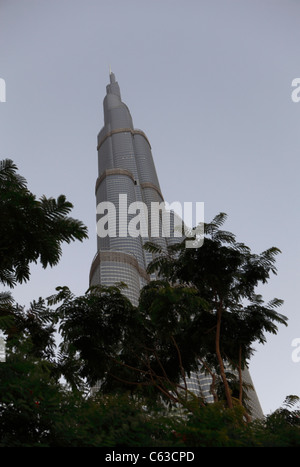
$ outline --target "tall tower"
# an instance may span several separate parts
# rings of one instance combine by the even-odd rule
[[[134,305],[137,305],[141,288],[149,282],[150,278],[146,271],[148,265],[152,260],[152,255],[143,248],[145,242],[153,240],[150,229],[143,235],[130,235],[127,228],[133,219],[137,211],[131,212],[129,207],[133,205],[137,207],[140,201],[147,207],[147,215],[151,214],[151,203],[160,203],[164,201],[161,191],[152,155],[150,143],[144,132],[134,128],[132,119],[129,109],[122,101],[119,85],[116,81],[114,73],[110,72],[110,83],[106,88],[106,95],[103,102],[104,116],[104,125],[98,135],[98,176],[95,189],[97,207],[101,205],[99,215],[111,222],[114,228],[112,232],[107,229],[107,235],[97,235],[97,252],[92,262],[90,273],[90,286],[102,284],[109,286],[123,281],[127,286],[124,292]],[[199,371],[191,374],[187,382],[190,390],[206,398],[208,402],[213,400],[210,390],[211,378],[205,375]],[[255,390],[248,392],[254,416],[258,418],[263,415]],[[178,241],[174,233],[174,224],[172,234],[155,236],[155,242],[164,248],[169,244]],[[246,369],[243,376],[248,383],[253,383],[249,373]],[[163,225],[158,218],[156,229],[162,229]],[[112,219],[103,211],[111,209]],[[148,219],[148,228],[153,220]],[[124,219],[124,210],[126,214]]]
[[[115,207],[115,232],[111,235],[97,235],[97,252],[92,263],[90,273],[90,285],[111,285],[121,281],[127,284],[128,288],[124,292],[133,303],[137,305],[140,290],[149,280],[146,270],[147,266],[152,259],[152,255],[144,250],[143,244],[151,239],[149,235],[137,236],[128,235],[127,227],[133,219],[133,214],[128,209],[131,204],[141,202],[145,204],[150,212],[151,202],[162,203],[163,199],[154,164],[150,144],[144,132],[134,128],[132,118],[128,108],[122,101],[119,86],[115,79],[115,75],[110,72],[110,83],[107,87],[103,104],[104,112],[104,125],[98,135],[98,177],[96,183],[96,202],[98,206],[104,203],[112,203],[110,207]],[[157,239],[161,244],[166,244],[166,238]],[[127,209],[127,224],[122,216]]]

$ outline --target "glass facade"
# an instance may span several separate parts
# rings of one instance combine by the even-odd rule
[[[124,293],[137,303],[140,288],[149,280],[146,273],[147,266],[152,259],[152,255],[143,248],[144,242],[156,240],[164,249],[167,245],[167,238],[151,238],[151,202],[162,203],[163,200],[149,142],[143,131],[134,128],[131,115],[127,106],[122,102],[120,89],[112,72],[106,95],[103,102],[104,116],[104,125],[98,135],[98,176],[96,184],[97,226],[102,228],[106,219],[106,228],[109,232],[109,216],[102,203],[111,203],[114,207],[115,224],[110,224],[115,230],[115,235],[105,234],[102,229],[102,235],[97,235],[97,253],[90,274],[90,285],[100,284],[113,285],[121,280],[128,284],[128,289]],[[133,236],[133,232],[141,232],[141,224],[138,220],[139,210],[130,210],[135,204],[141,202],[146,208],[145,219],[141,214],[145,227],[141,235]],[[106,252],[125,253],[120,265],[116,255],[109,260],[101,253]],[[124,209],[124,202],[121,208],[121,199],[127,201]]]

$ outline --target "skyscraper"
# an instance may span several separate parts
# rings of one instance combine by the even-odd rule
[[[96,195],[97,211],[101,219],[112,225],[112,230],[107,229],[103,234],[97,236],[97,252],[93,260],[90,271],[90,285],[112,285],[119,282],[123,282],[128,285],[124,292],[135,306],[138,302],[141,288],[149,282],[150,278],[146,271],[148,264],[153,260],[152,255],[143,248],[145,242],[153,240],[151,236],[152,230],[148,229],[146,235],[130,235],[128,231],[130,223],[135,221],[136,210],[131,211],[130,206],[138,207],[141,202],[147,207],[147,217],[151,212],[151,203],[160,203],[164,201],[161,191],[153,160],[150,143],[144,132],[134,128],[130,112],[126,104],[122,102],[120,90],[114,74],[110,72],[110,83],[106,88],[106,95],[103,102],[104,116],[104,125],[98,135],[98,176],[95,189]],[[189,389],[209,401],[213,400],[210,390],[211,378],[200,373],[192,373],[188,381]],[[174,235],[174,225],[173,234],[156,236],[154,241],[164,248],[169,244],[179,240]],[[255,416],[262,416],[260,405],[255,391],[251,391],[251,404]],[[247,370],[244,376],[247,381],[252,382]],[[163,228],[159,219],[155,221],[161,225],[156,228]],[[151,223],[148,217],[148,228]]]
[[[137,304],[141,288],[149,281],[146,269],[153,256],[143,249],[143,243],[152,239],[147,235],[132,236],[128,234],[127,225],[134,221],[134,213],[130,211],[130,206],[140,202],[145,204],[150,214],[151,202],[162,203],[163,199],[153,160],[150,143],[144,132],[134,128],[132,118],[128,108],[122,101],[119,86],[113,73],[110,73],[110,83],[107,87],[107,92],[103,102],[104,114],[104,125],[98,135],[98,171],[99,175],[96,182],[96,200],[97,206],[112,207],[116,219],[115,232],[110,232],[107,236],[97,235],[97,252],[92,263],[90,274],[90,285],[111,285],[121,281],[127,284],[128,288],[124,292],[133,303]],[[162,246],[167,244],[168,238],[156,238]],[[122,216],[126,210],[127,218]]]

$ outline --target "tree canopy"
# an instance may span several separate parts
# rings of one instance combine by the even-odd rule
[[[82,222],[68,216],[73,206],[62,194],[56,199],[43,196],[39,200],[28,190],[26,180],[17,171],[17,167],[10,158],[0,161],[0,282],[11,287],[19,283],[28,281],[30,274],[30,264],[40,262],[44,268],[57,265],[62,253],[62,243],[77,240],[81,241],[87,237],[87,229]]]
[[[149,244],[145,247],[157,256],[148,267],[148,273],[157,273],[159,279],[152,281],[142,289],[138,306],[134,307],[118,287],[98,287],[90,289],[85,296],[73,297],[68,288],[62,288],[57,295],[51,298],[52,303],[62,302],[57,309],[64,341],[63,348],[78,364],[78,377],[86,379],[92,385],[101,380],[101,391],[108,391],[127,388],[149,395],[162,397],[173,403],[186,403],[191,395],[185,380],[194,370],[210,374],[212,378],[211,390],[215,400],[223,399],[230,409],[236,403],[246,407],[247,393],[242,375],[254,350],[254,342],[266,343],[266,332],[277,333],[279,324],[287,325],[287,318],[275,310],[282,305],[282,300],[275,299],[265,304],[254,288],[261,283],[266,283],[272,273],[276,273],[275,257],[280,251],[273,247],[258,255],[251,253],[250,248],[236,241],[234,235],[220,229],[227,216],[221,214],[205,227],[205,241],[200,248],[186,249],[183,242],[164,251],[156,244]],[[200,398],[199,403],[206,403]]]
[[[277,333],[277,324],[287,325],[287,317],[278,313],[276,309],[283,304],[283,300],[275,298],[265,305],[261,295],[257,294],[256,289],[258,285],[268,283],[271,273],[276,274],[277,270],[275,265],[276,255],[281,252],[278,248],[272,247],[259,254],[252,253],[250,248],[243,243],[238,242],[234,234],[221,229],[227,217],[225,213],[220,213],[211,222],[204,225],[204,242],[200,248],[185,248],[185,242],[170,246],[165,254],[157,244],[149,243],[145,247],[157,256],[148,267],[148,273],[157,273],[159,277],[164,277],[175,289],[179,284],[195,289],[199,298],[206,303],[193,318],[195,324],[194,333],[190,330],[189,334],[197,336],[194,340],[199,344],[194,354],[200,357],[205,368],[209,370],[210,374],[216,373],[220,375],[224,387],[227,404],[232,407],[232,391],[229,386],[224,363],[239,372],[239,402],[242,403],[242,369],[246,368],[254,349],[252,345],[255,342],[265,343],[266,332]]]

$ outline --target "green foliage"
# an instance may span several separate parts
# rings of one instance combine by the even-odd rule
[[[27,189],[26,180],[18,174],[16,166],[10,159],[0,161],[0,282],[11,287],[21,282],[28,281],[30,274],[30,263],[40,262],[44,268],[56,265],[59,261],[62,252],[61,245],[64,241],[68,243],[76,239],[81,241],[87,237],[87,230],[81,221],[67,217],[74,205],[67,201],[64,195],[60,195],[57,199],[43,197],[39,200]]]
[[[49,373],[50,371],[48,362],[37,362],[31,359],[25,359],[20,356],[13,356],[8,362],[0,364],[0,446],[3,447],[7,446],[11,447],[44,445],[48,430],[51,428],[52,421],[56,416],[59,409],[58,401],[59,399],[59,391],[55,384],[49,380]]]
[[[130,446],[134,447],[147,446],[168,446],[172,438],[171,434],[173,422],[173,418],[166,415],[164,411],[158,407],[154,408],[150,411],[146,410],[143,405],[146,401],[138,401],[132,398],[127,393],[123,394],[100,396],[88,400],[83,403],[80,409],[80,419],[78,418],[80,425],[80,443],[84,446],[105,447],[125,447]]]
[[[68,391],[53,378],[49,363],[28,358],[23,358],[21,348],[17,353],[10,356],[6,364],[0,364],[0,447],[159,447],[300,447],[299,411],[285,405],[264,419],[247,423],[244,417],[245,413],[241,405],[231,409],[225,408],[223,402],[201,406],[194,404],[183,410],[169,410],[165,406],[152,404],[151,408],[147,407],[149,399],[138,399],[125,392],[113,395],[100,394],[88,397],[84,393],[76,391]]]
[[[245,423],[244,416],[244,409],[240,406],[230,409],[225,409],[223,404],[215,403],[197,409],[187,414],[187,420],[180,423],[176,431],[180,436],[185,446],[194,447],[242,447],[255,445],[256,441],[253,436],[251,425]]]
[[[272,274],[276,274],[275,260],[279,250],[274,247],[270,248],[258,255],[252,253],[249,247],[236,241],[235,235],[220,229],[227,218],[224,213],[220,213],[212,222],[204,226],[205,239],[200,248],[185,248],[185,241],[169,248],[165,254],[162,250],[155,249],[155,245],[149,243],[145,246],[149,251],[159,253],[148,267],[148,273],[155,273],[173,287],[183,286],[189,287],[202,302],[202,306],[193,309],[189,316],[190,351],[197,356],[210,374],[220,375],[223,385],[228,406],[233,407],[232,391],[225,371],[226,367],[241,374],[254,350],[253,346],[255,342],[266,343],[266,332],[277,333],[277,324],[287,325],[287,318],[275,310],[284,302],[276,298],[267,304],[264,303],[262,297],[256,293],[256,287],[267,282]],[[241,403],[245,395],[242,392],[243,384],[241,384],[238,398]],[[160,302],[161,306],[157,314],[163,314],[165,309],[164,303]],[[183,353],[186,347],[184,345],[180,349]]]
[[[57,295],[50,298],[50,303],[60,304],[57,310],[63,341],[61,348],[61,359],[65,369],[69,368],[67,378],[72,387],[82,387],[83,380],[92,385],[101,380],[101,392],[132,389],[131,391],[152,398],[163,397],[169,403],[181,403],[190,397],[186,384],[186,376],[200,367],[213,377],[212,392],[216,401],[225,398],[229,407],[233,406],[233,397],[246,407],[247,396],[246,387],[242,380],[242,372],[253,352],[253,342],[265,343],[265,332],[277,333],[277,323],[286,325],[286,317],[278,313],[277,309],[283,302],[277,298],[266,304],[255,292],[255,287],[261,282],[265,282],[276,269],[274,263],[277,250],[272,248],[259,255],[252,254],[247,246],[237,243],[233,234],[220,230],[225,215],[219,215],[205,229],[207,237],[202,247],[197,249],[186,249],[183,244],[174,246],[164,255],[157,245],[147,245],[149,250],[160,254],[149,267],[149,272],[157,271],[162,280],[152,281],[142,289],[138,306],[134,307],[124,295],[121,287],[93,287],[83,296],[75,298],[67,288],[60,288]]]
[[[48,361],[34,358],[28,348],[28,342],[27,345],[14,346],[14,351],[9,352],[6,363],[0,364],[0,447],[91,447],[114,446],[162,446],[167,445],[170,435],[170,428],[173,420],[165,414],[160,407],[152,408],[151,412],[145,410],[145,401],[140,401],[132,398],[127,394],[87,397],[85,393],[78,391],[69,391],[57,380],[56,373],[53,369],[54,364]]]
[[[67,287],[59,287],[56,294],[46,301],[42,299],[32,302],[27,310],[15,303],[10,293],[0,292],[0,329],[6,337],[6,361],[0,363],[0,447],[103,447],[151,446],[185,447],[300,446],[298,396],[289,396],[281,408],[262,420],[249,421],[244,398],[241,393],[240,370],[246,366],[256,341],[265,343],[265,332],[278,333],[277,324],[286,324],[287,318],[276,311],[283,301],[275,299],[267,304],[254,292],[257,285],[268,281],[271,273],[276,273],[275,258],[279,250],[273,247],[258,255],[252,254],[248,247],[236,241],[232,233],[220,230],[227,216],[222,213],[205,226],[205,241],[201,248],[185,249],[182,244],[173,246],[165,253],[156,245],[148,244],[147,248],[156,255],[148,271],[158,273],[160,280],[153,281],[142,290],[137,308],[123,295],[123,285],[90,288],[84,296],[75,297]],[[87,238],[86,229],[81,222],[68,217],[72,206],[62,194],[56,199],[43,197],[39,200],[27,189],[26,180],[17,173],[17,167],[8,159],[0,162],[0,282],[11,287],[30,278],[30,263],[40,261],[43,267],[56,265],[61,257],[61,243]],[[184,377],[198,368],[199,363],[213,378],[212,389],[216,403],[209,404],[188,392]],[[58,324],[62,340],[57,353],[55,338]],[[97,394],[86,389],[100,380],[101,385]],[[234,402],[230,408],[226,383],[230,383],[230,400]],[[224,360],[229,366],[222,369]]]
[[[196,369],[198,365],[195,350],[191,345],[191,333],[193,329],[192,314],[196,314],[200,307],[205,307],[205,302],[188,287],[170,287],[166,283],[152,282],[142,290],[139,307],[135,308],[118,287],[93,287],[83,296],[74,298],[67,288],[60,289],[57,295],[50,298],[50,303],[62,302],[56,311],[63,339],[60,349],[66,366],[72,365],[73,372],[68,374],[67,378],[72,387],[76,387],[76,382],[86,380],[91,386],[101,379],[101,390],[107,392],[132,389],[132,391],[145,394],[150,398],[165,397],[168,401],[178,402],[178,389],[183,390],[181,379],[185,377],[185,373]],[[201,344],[194,338],[194,345],[198,350]]]
[[[74,387],[76,383],[75,378],[79,381],[87,380],[88,384],[92,386],[99,380],[104,378],[114,364],[114,359],[119,358],[120,352],[130,345],[130,338],[139,322],[136,310],[117,286],[115,287],[97,287],[89,289],[84,296],[74,297],[68,288],[58,288],[59,292],[56,296],[50,297],[49,303],[55,303],[62,302],[55,312],[60,323],[60,331],[63,339],[60,349],[65,367],[71,363],[74,370],[76,363],[77,373],[68,373],[69,383]]]

